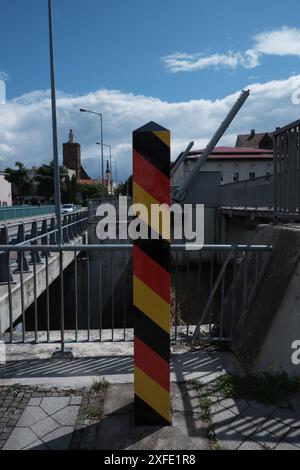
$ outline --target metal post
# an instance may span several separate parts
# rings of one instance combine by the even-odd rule
[[[13,281],[13,278],[10,267],[10,255],[9,251],[4,253],[0,254],[0,285],[5,285]],[[7,226],[4,226],[4,227],[0,229],[0,241],[1,245],[8,245],[9,243],[9,238]]]
[[[103,142],[103,118],[102,114],[100,114],[101,122],[101,158],[102,176],[102,188],[103,200],[105,196],[104,179],[104,159]]]
[[[209,157],[217,144],[247,99],[250,94],[250,90],[246,91],[243,91],[234,105],[214,135],[204,151],[200,157],[195,164],[193,169],[191,173],[179,190],[173,198],[175,202],[183,202],[190,187],[193,181],[197,176],[200,169],[205,162]]]
[[[147,225],[150,233],[152,229],[161,236],[157,239],[135,240],[133,254],[133,301],[135,318],[134,333],[134,348],[135,376],[134,380],[135,402],[135,425],[140,426],[150,425],[155,426],[167,426],[171,425],[170,400],[170,224],[168,220],[167,227],[161,227],[150,217],[152,204],[165,204],[170,205],[170,132],[153,121],[133,132],[133,198],[134,204],[142,204],[147,208],[149,220],[141,221]],[[169,207],[163,216],[169,217]]]
[[[58,156],[57,129],[56,104],[55,78],[54,59],[53,35],[52,18],[52,1],[48,0],[49,33],[50,57],[51,92],[52,112],[52,122],[53,144],[54,177],[55,199],[55,207],[57,226],[57,241],[59,244],[63,243],[62,231],[61,208],[60,176]]]
[[[110,192],[111,194],[109,195],[112,195],[112,159],[111,146],[109,146],[110,152]]]
[[[17,257],[17,269],[13,272],[16,274],[20,274],[22,270],[24,274],[30,272],[30,268],[27,259],[25,255],[25,252],[18,252]],[[21,223],[18,228],[17,243],[17,244],[24,243],[25,241],[25,230],[24,223]]]
[[[172,166],[171,171],[171,176],[172,178],[175,174],[180,165],[185,162],[185,160],[190,152],[192,148],[194,145],[194,141],[193,141],[191,142],[190,142],[185,151],[181,153],[177,159]]]

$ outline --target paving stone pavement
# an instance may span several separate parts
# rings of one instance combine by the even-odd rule
[[[31,398],[5,444],[2,450],[25,450],[29,449],[44,450],[54,450],[69,449],[73,433],[80,409],[81,397],[72,396],[70,397],[55,397]],[[77,404],[74,404],[74,399]]]
[[[76,429],[72,448],[83,450],[171,450],[209,450],[209,441],[205,424],[199,416],[199,399],[192,389],[191,393],[184,385],[172,385],[172,427],[165,427],[161,428],[152,426],[142,427],[135,427],[134,422],[133,403],[134,393],[132,384],[109,385],[104,403],[102,420],[98,420],[93,423],[87,421],[86,426]]]
[[[290,396],[286,404],[279,407],[272,405],[266,405],[253,401],[239,400],[235,399],[216,401],[211,408],[211,418],[212,426],[219,448],[231,450],[300,450],[300,392]]]
[[[213,403],[210,410],[211,427],[203,421],[203,410],[198,389],[193,384],[172,384],[172,402],[173,424],[172,428],[135,428],[133,418],[133,384],[114,384],[103,390],[94,391],[89,388],[66,390],[54,388],[50,390],[21,386],[0,387],[0,448],[7,449],[102,449],[111,450],[115,449],[200,450],[206,449],[245,450],[300,450],[300,393],[291,395],[286,403],[279,407],[246,400],[212,398]]]

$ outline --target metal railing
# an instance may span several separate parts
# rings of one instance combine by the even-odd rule
[[[0,225],[0,245],[24,246],[45,245],[53,245],[57,244],[57,236],[56,217],[55,216],[37,220],[33,220],[27,223],[21,222],[8,225]],[[63,239],[64,243],[68,243],[78,237],[84,235],[87,229],[88,217],[88,212],[84,210],[67,215],[62,215],[63,231]],[[7,254],[3,253],[0,256],[0,284],[8,283],[12,278],[12,268],[10,264],[7,264]],[[27,259],[25,255],[18,252],[16,260],[17,264],[16,272],[20,272],[22,262],[24,271],[29,271],[29,267]],[[38,250],[34,256],[39,264],[41,261],[41,257]],[[10,260],[13,264],[15,260]],[[31,261],[33,260],[33,256],[31,256]]]
[[[274,135],[274,217],[283,216],[288,216],[289,218],[298,217],[300,212],[300,120],[276,131]]]
[[[0,222],[11,220],[23,219],[29,217],[33,217],[42,216],[55,213],[55,207],[52,205],[34,206],[31,205],[23,206],[0,207]]]
[[[9,280],[6,286],[0,288],[0,325],[2,333],[1,339],[8,342],[33,343],[56,342],[60,343],[62,352],[68,343],[84,341],[129,341],[133,339],[133,329],[134,323],[132,303],[132,245],[101,244],[103,245],[34,245],[0,246],[0,256],[6,256],[7,269],[10,265],[10,254],[15,250],[20,258],[20,269]],[[182,339],[187,340],[193,338],[208,341],[232,341],[241,320],[247,313],[269,259],[273,247],[267,246],[253,246],[207,245],[197,252],[185,251],[185,245],[172,245],[171,332],[171,339],[175,341]],[[27,272],[25,259],[30,257],[33,272]],[[42,251],[41,266],[37,256]]]
[[[260,208],[265,210],[269,210],[273,209],[274,197],[274,179],[273,175],[255,178],[254,180],[246,180],[223,185],[220,188],[220,207],[241,208],[253,208],[255,209]]]

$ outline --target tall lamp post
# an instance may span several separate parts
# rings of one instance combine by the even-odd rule
[[[101,168],[102,176],[101,174],[102,182],[102,186],[103,196],[104,198],[104,164],[103,145],[103,117],[102,113],[99,113],[81,108],[80,107],[80,112],[82,112],[96,115],[100,117],[101,123]]]
[[[54,57],[53,35],[52,18],[52,4],[51,0],[48,0],[48,8],[49,30],[50,59],[50,67],[51,89],[52,117],[53,150],[54,172],[54,180],[55,202],[55,209],[57,224],[57,240],[58,244],[63,244],[62,229],[61,204],[60,175],[58,156],[57,129],[56,102],[55,78]]]

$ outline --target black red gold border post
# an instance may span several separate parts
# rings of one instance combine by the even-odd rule
[[[135,320],[134,347],[134,359],[135,425],[140,426],[171,426],[170,397],[170,224],[169,220],[170,202],[170,131],[153,122],[151,122],[133,132],[133,204],[142,204],[148,208],[148,219],[140,222],[148,225],[149,234],[156,233],[155,239],[139,239],[134,242],[133,259],[133,300]],[[151,217],[151,208],[153,204],[162,205],[162,217],[166,217],[167,227],[163,224],[157,225]]]

